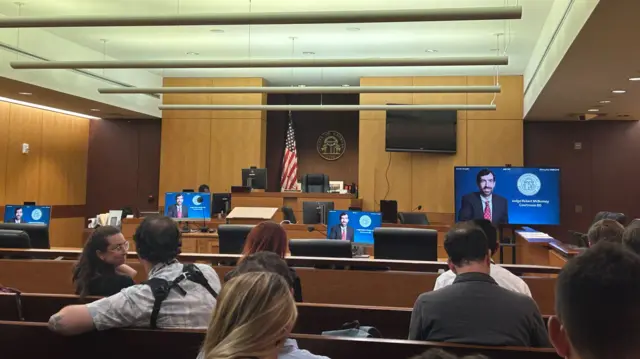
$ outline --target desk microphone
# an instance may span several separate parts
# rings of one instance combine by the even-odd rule
[[[309,225],[307,228],[308,232],[310,232],[310,233],[315,231],[320,233],[324,235],[326,238],[327,234],[328,233],[319,230],[314,227],[313,225]]]
[[[206,216],[204,206],[203,206],[202,210],[203,220],[203,224],[200,228],[200,232],[205,233],[206,233],[209,231],[207,226],[206,223]],[[202,196],[200,195],[198,195],[196,199],[196,202],[201,205],[203,205],[202,204],[204,200]]]
[[[412,210],[412,212],[416,211],[416,210],[420,211],[422,209],[422,205],[418,205],[417,207]]]

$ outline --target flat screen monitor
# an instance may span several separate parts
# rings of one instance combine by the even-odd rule
[[[334,202],[326,202],[304,201],[303,204],[303,224],[326,224],[329,211],[334,210]]]
[[[381,213],[375,212],[347,211],[335,210],[329,212],[327,226],[327,238],[337,240],[344,239],[357,244],[373,244],[373,233],[375,229],[381,226],[382,218]]]
[[[456,167],[454,171],[456,220],[463,221],[475,219],[490,218],[495,225],[505,224],[520,225],[560,225],[560,168],[493,167]],[[490,202],[487,210],[486,202]]]
[[[30,244],[32,248],[46,249],[50,249],[49,234],[49,229],[48,225],[40,223],[26,224],[28,223],[0,223],[0,230],[6,230],[23,231],[27,233],[30,240]]]
[[[457,111],[399,111],[389,110],[386,114],[386,152],[422,152],[445,153],[456,153],[457,147]]]
[[[231,193],[213,193],[212,210],[212,215],[216,215],[221,213],[228,214],[231,210]]]
[[[16,223],[39,224],[49,225],[51,214],[51,206],[22,205],[7,205],[5,208],[4,223]]]
[[[242,170],[242,185],[254,189],[258,189],[267,190],[267,168],[247,168]]]
[[[165,208],[164,215],[179,221],[184,220],[205,220],[211,218],[211,200],[210,193],[186,192],[167,192],[165,195]]]

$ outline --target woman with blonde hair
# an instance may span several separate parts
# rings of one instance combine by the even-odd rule
[[[303,350],[299,350],[295,341],[288,338],[297,318],[297,311],[295,302],[291,293],[291,287],[282,275],[269,272],[249,272],[235,277],[225,284],[219,296],[213,316],[209,325],[201,353],[198,358],[205,359],[237,359],[244,358],[267,359],[322,358]]]

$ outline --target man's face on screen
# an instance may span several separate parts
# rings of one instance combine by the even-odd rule
[[[15,215],[16,219],[21,219],[23,215],[23,210],[21,209],[19,209],[17,210]]]
[[[178,205],[182,205],[183,201],[183,196],[178,196],[176,199],[177,206]]]
[[[495,186],[495,179],[494,175],[491,173],[481,177],[478,186],[481,192],[484,196],[491,196]]]
[[[349,222],[348,215],[344,215],[340,217],[340,222],[342,226],[346,226],[348,223]]]

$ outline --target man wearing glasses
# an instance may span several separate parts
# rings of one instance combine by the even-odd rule
[[[216,303],[216,298],[221,286],[218,276],[211,266],[200,264],[182,264],[177,260],[181,245],[181,234],[175,222],[169,217],[156,216],[146,218],[137,229],[134,235],[137,253],[141,263],[148,275],[148,281],[129,287],[114,295],[86,305],[77,305],[67,306],[50,318],[49,327],[52,331],[65,335],[76,335],[96,329],[101,330],[124,327],[181,328],[203,329],[207,327]],[[160,301],[158,293],[166,294]],[[160,288],[165,290],[151,290]]]

